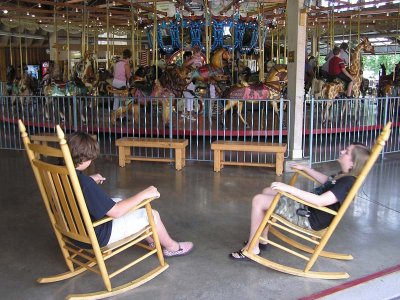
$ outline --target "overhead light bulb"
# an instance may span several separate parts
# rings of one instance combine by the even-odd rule
[[[78,8],[77,9],[76,7],[75,12],[78,12]]]
[[[6,14],[8,13],[8,10],[4,9],[6,10],[3,10],[3,13]]]
[[[38,8],[41,8],[41,3],[39,3],[38,6]]]
[[[29,17],[30,14],[28,10],[27,14]]]

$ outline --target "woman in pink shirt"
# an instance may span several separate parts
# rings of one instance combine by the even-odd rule
[[[131,52],[128,48],[123,51],[123,59],[120,60],[115,64],[114,69],[114,77],[113,82],[112,84],[114,88],[120,89],[128,86],[130,77],[131,76],[131,72],[129,60],[131,57]],[[117,110],[120,105],[120,98],[118,95],[114,94],[114,99],[113,110]]]

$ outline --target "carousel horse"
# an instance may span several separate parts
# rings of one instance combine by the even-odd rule
[[[164,126],[168,125],[170,118],[170,101],[171,97],[180,97],[188,84],[190,83],[190,69],[173,65],[167,67],[164,72],[158,73],[161,76],[155,80],[155,66],[145,69],[139,68],[134,77],[135,79],[133,83],[131,83],[130,94],[132,98],[127,100],[125,106],[120,107],[117,111],[113,112],[111,116],[111,123],[114,124],[117,118],[120,118],[129,110],[133,109],[135,123],[139,118],[139,111],[140,105],[145,105],[149,102],[154,103],[153,98],[157,100],[157,103],[161,103],[162,107],[162,119]],[[128,97],[127,93],[122,96]]]
[[[46,120],[50,118],[49,107],[54,104],[54,97],[65,97],[80,96],[84,96],[88,94],[88,90],[86,86],[79,77],[75,73],[70,81],[64,82],[58,82],[52,79],[49,84],[46,84],[43,88],[43,92],[45,99],[45,103],[44,108]],[[83,103],[79,100],[79,107],[80,115],[82,122],[86,122],[86,118],[83,114]],[[64,113],[60,110],[58,110],[58,113],[61,119],[62,120],[66,119]]]
[[[380,78],[379,76],[378,89],[378,96],[380,97],[391,96],[398,96],[399,93],[398,90],[400,86],[400,63],[399,63],[397,64],[396,64],[394,72],[390,73],[391,74],[386,74],[386,67],[382,64],[381,63],[382,72]]]
[[[108,87],[112,87],[113,76],[111,72],[108,70],[103,68],[99,68],[99,69],[96,76],[96,81],[94,85],[94,92],[96,96],[106,96],[110,95],[108,89]]]
[[[15,79],[13,84],[11,100],[12,106],[13,107],[17,100],[20,104],[20,108],[23,108],[25,104],[29,104],[29,101],[34,94],[36,89],[36,86],[34,78],[28,74],[24,73],[21,79]]]
[[[268,73],[264,83],[255,83],[249,84],[245,82],[235,85],[231,87],[223,93],[223,98],[228,99],[224,109],[223,113],[235,107],[237,107],[238,114],[240,119],[247,127],[248,125],[246,121],[243,117],[242,112],[244,101],[234,100],[235,99],[245,100],[251,103],[262,100],[273,99],[272,104],[274,112],[277,116],[279,121],[279,109],[277,100],[279,100],[281,96],[283,88],[287,83],[288,79],[286,65],[274,65]]]
[[[6,67],[6,85],[7,95],[10,96],[11,96],[13,92],[13,88],[16,77],[16,73],[15,68],[11,65]]]
[[[349,72],[353,78],[353,94],[354,98],[359,98],[360,94],[360,88],[362,81],[362,71],[360,67],[361,57],[361,51],[370,53],[374,53],[374,48],[368,39],[369,38],[364,38],[355,48],[351,57]],[[335,78],[333,82],[328,82],[324,85],[321,93],[323,98],[326,99],[333,100],[343,93],[345,89],[345,85],[342,81]],[[330,117],[330,109],[332,106],[332,101],[328,101],[326,105],[325,111],[323,114],[323,122],[326,122]],[[341,113],[342,117],[347,109],[347,101],[342,109]]]
[[[203,82],[207,83],[213,80],[218,82],[220,79],[224,79],[228,75],[223,71],[229,61],[232,59],[230,52],[224,48],[218,48],[214,53],[211,59],[210,63],[197,68],[193,71],[191,75],[191,79],[196,79],[196,82]]]

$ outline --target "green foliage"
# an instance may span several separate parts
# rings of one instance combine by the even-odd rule
[[[363,70],[366,71],[372,71],[374,74],[378,75],[381,70],[381,64],[385,65],[387,74],[388,74],[392,73],[397,63],[400,62],[400,54],[395,54],[397,55],[391,54],[393,55],[366,55],[362,56],[363,64]]]

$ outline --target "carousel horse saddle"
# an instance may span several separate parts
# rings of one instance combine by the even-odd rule
[[[53,80],[52,83],[54,85],[61,89],[65,88],[67,84],[67,82],[60,81],[56,80]]]
[[[127,96],[128,95],[128,91],[126,87],[125,86],[120,88],[116,88],[112,86],[107,86],[107,89],[108,93],[112,94],[116,94],[124,96]]]

